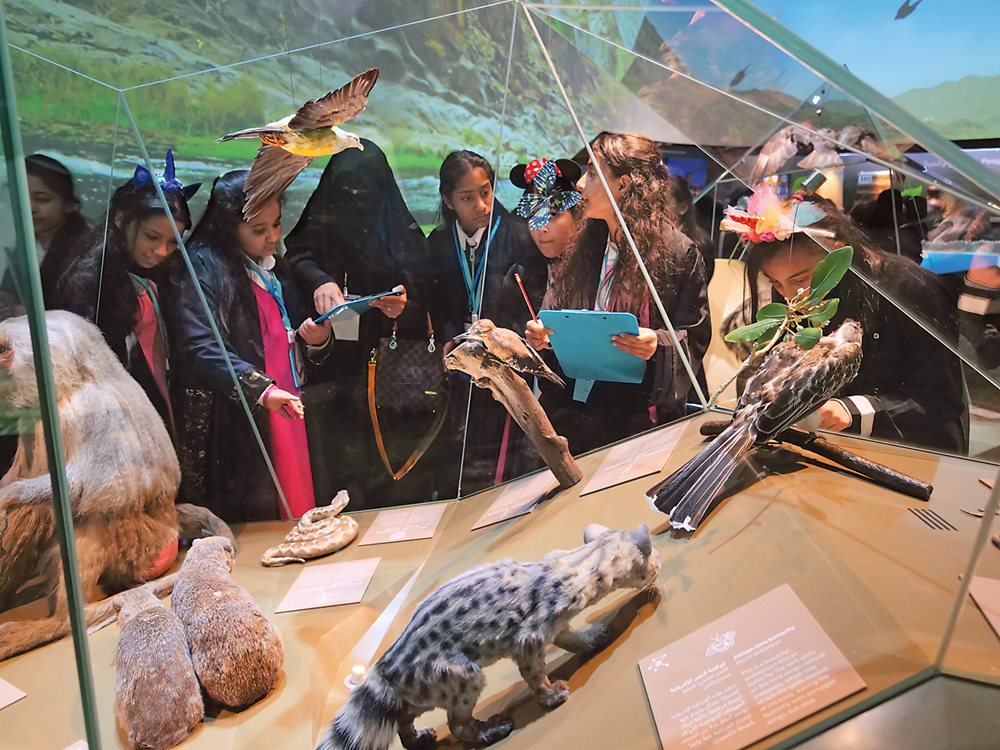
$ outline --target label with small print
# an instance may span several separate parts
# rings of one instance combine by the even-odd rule
[[[550,469],[511,483],[492,503],[473,526],[471,531],[512,518],[530,513],[534,508],[554,487],[556,480]]]
[[[607,455],[601,465],[581,492],[582,496],[639,478],[657,473],[662,470],[674,447],[686,428],[686,424],[680,424],[632,439],[613,448]]]
[[[27,695],[26,693],[5,680],[0,679],[0,709],[5,708],[23,698]]]
[[[347,604],[360,603],[380,561],[379,557],[304,568],[284,598],[276,609],[276,613]]]
[[[445,502],[380,511],[359,543],[359,546],[379,544],[400,541],[432,538],[447,507]]]
[[[864,682],[787,584],[735,610],[638,662],[662,747],[680,750],[740,750],[866,687]]]

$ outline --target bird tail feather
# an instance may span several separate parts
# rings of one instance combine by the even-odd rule
[[[236,131],[225,135],[218,139],[217,142],[223,142],[235,139],[244,138],[258,138],[261,134],[285,132],[279,128],[265,126]]]
[[[695,530],[723,485],[753,446],[757,436],[757,431],[751,415],[739,415],[732,423],[698,454],[665,480],[651,488],[647,494],[656,509],[669,515],[672,527],[689,531]]]

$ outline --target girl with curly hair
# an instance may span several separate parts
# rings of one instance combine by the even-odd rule
[[[666,168],[654,142],[640,135],[604,133],[591,144],[595,156],[577,186],[583,195],[585,224],[572,248],[554,272],[543,306],[552,309],[584,309],[634,313],[639,322],[639,335],[621,334],[613,337],[613,346],[648,363],[642,384],[596,382],[584,403],[574,398],[575,384],[569,381],[565,390],[543,386],[541,400],[558,432],[568,438],[574,453],[590,450],[684,415],[693,385],[655,304],[611,201],[617,204],[691,367],[699,378],[702,359],[711,337],[705,265],[693,241],[678,229]],[[533,320],[526,327],[525,337],[536,348],[548,348],[548,330]],[[601,171],[613,195],[609,198],[596,172]]]

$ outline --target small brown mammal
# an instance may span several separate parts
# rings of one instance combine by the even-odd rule
[[[211,537],[194,541],[178,574],[172,597],[172,608],[185,628],[196,673],[203,689],[211,699],[228,708],[243,708],[261,699],[275,686],[282,671],[284,652],[280,635],[246,590],[232,582],[230,573],[233,567],[234,551],[232,543],[224,537]]]
[[[166,750],[182,742],[204,717],[204,706],[183,627],[176,616],[162,605],[148,588],[140,587],[117,596],[113,599],[121,629],[115,661],[117,676],[115,711],[119,724],[126,733],[132,747],[153,750]]]

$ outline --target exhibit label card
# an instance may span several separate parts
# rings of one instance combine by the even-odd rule
[[[17,688],[6,680],[0,679],[0,709],[4,708],[27,696],[26,693]]]
[[[862,680],[787,584],[739,608],[640,661],[640,673],[652,709],[662,748],[681,749],[708,748],[739,750],[866,687]]]
[[[377,515],[374,521],[360,542],[359,546],[387,543],[408,540],[427,539],[432,537],[447,507],[445,503],[430,504],[382,511]]]
[[[616,446],[606,456],[603,462],[580,494],[585,495],[661,471],[672,451],[687,425],[680,424],[668,429],[660,430],[650,435],[642,436]]]
[[[494,501],[473,526],[472,530],[480,528],[531,512],[537,503],[552,489],[556,480],[551,471],[547,470],[539,474],[523,478],[510,484]]]
[[[276,609],[276,613],[355,603],[360,603],[380,561],[380,557],[304,568],[282,601]]]
[[[970,584],[969,590],[973,599],[989,622],[995,633],[1000,637],[1000,580],[982,577],[974,576]]]

